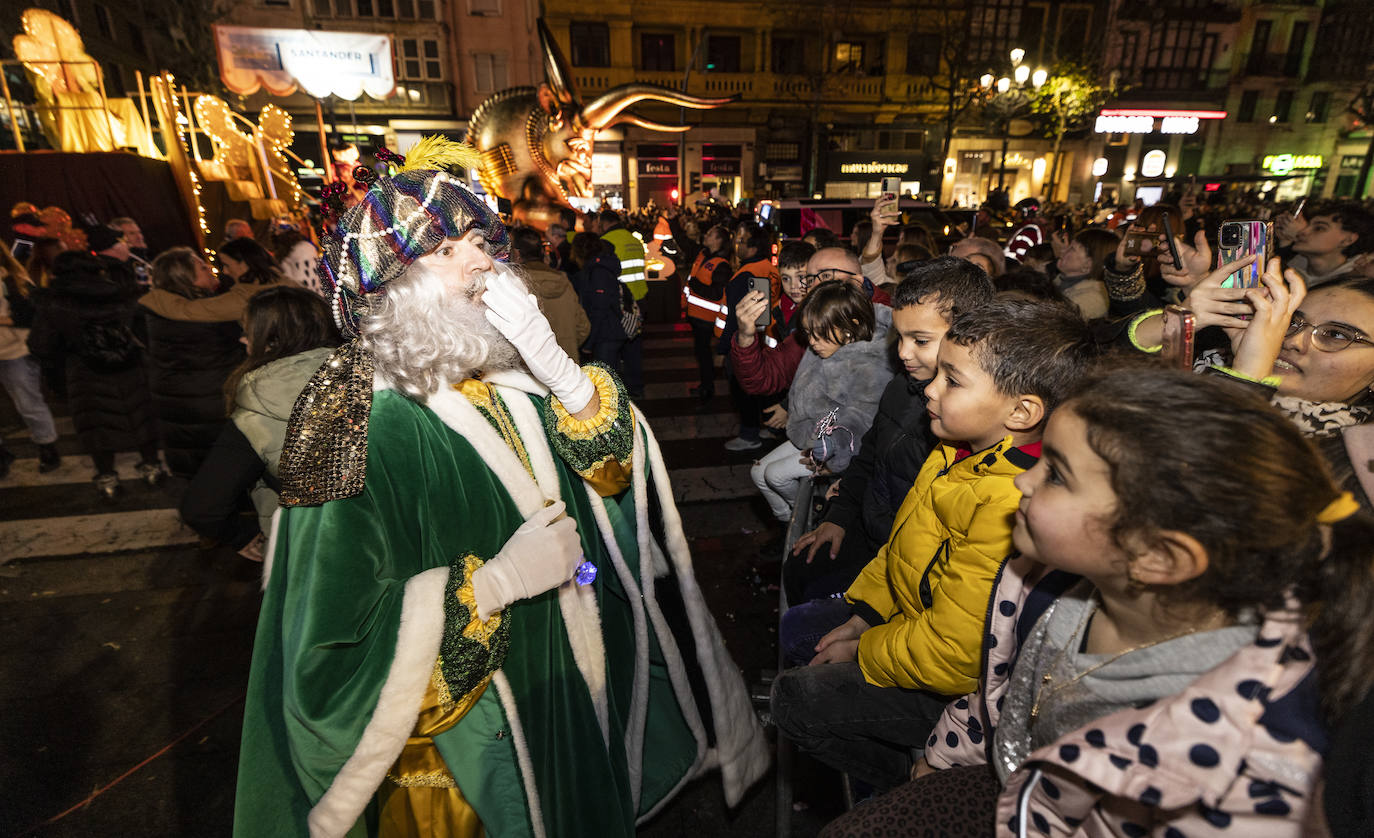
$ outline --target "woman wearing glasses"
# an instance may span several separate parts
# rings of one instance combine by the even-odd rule
[[[1259,288],[1231,289],[1222,284],[1237,267],[1234,263],[1216,270],[1191,286],[1181,304],[1195,313],[1200,345],[1206,341],[1202,329],[1215,325],[1227,336],[1229,345],[1201,352],[1196,365],[1271,389],[1271,402],[1319,444],[1336,478],[1367,508],[1371,508],[1370,486],[1374,486],[1374,383],[1374,279],[1352,278],[1336,281],[1308,291],[1300,276],[1290,269],[1280,272],[1278,259],[1272,259]],[[1131,329],[1132,343],[1145,352],[1157,351],[1161,333],[1161,318],[1154,312],[1141,316]]]

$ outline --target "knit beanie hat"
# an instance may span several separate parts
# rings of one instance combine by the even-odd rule
[[[88,245],[91,251],[98,253],[115,245],[124,238],[124,232],[102,225],[98,225],[86,229]]]
[[[379,160],[403,164],[393,176],[380,176],[363,165],[354,170],[354,179],[371,185],[358,204],[340,213],[335,230],[324,238],[318,272],[332,300],[336,324],[346,337],[356,337],[359,318],[367,315],[371,302],[416,259],[433,251],[447,238],[460,238],[475,227],[483,232],[492,256],[504,257],[509,238],[498,216],[462,181],[443,170],[450,165],[476,166],[476,152],[467,146],[438,136],[423,138],[404,158],[381,148],[376,155]],[[325,200],[335,200],[343,190],[326,188]]]

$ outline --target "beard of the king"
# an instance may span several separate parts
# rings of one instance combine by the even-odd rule
[[[484,306],[477,300],[490,274],[499,271],[520,275],[501,264],[492,272],[478,275],[461,293],[451,290],[438,270],[417,262],[386,286],[386,290],[360,324],[363,343],[372,352],[377,372],[412,398],[423,402],[441,387],[483,374],[523,367],[518,351],[487,319]]]

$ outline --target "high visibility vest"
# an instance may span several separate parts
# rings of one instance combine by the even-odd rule
[[[714,325],[717,319],[723,319],[726,311],[724,300],[724,288],[716,289],[718,293],[715,301],[699,296],[691,287],[690,280],[695,280],[702,285],[711,286],[714,272],[721,264],[725,264],[726,260],[721,257],[706,257],[704,252],[698,254],[689,273],[689,283],[684,283],[683,290],[687,316]]]
[[[644,245],[634,234],[622,227],[617,227],[602,234],[602,239],[609,242],[613,245],[621,266],[620,282],[628,286],[635,300],[642,300],[647,293],[646,252]]]
[[[745,274],[753,276],[765,276],[769,278],[770,284],[770,296],[769,303],[770,307],[780,299],[781,291],[781,279],[778,270],[769,257],[765,257],[755,261],[743,264],[731,279],[731,283]],[[720,313],[715,322],[714,334],[717,338],[721,337],[727,324],[728,306],[722,304]],[[769,339],[764,342],[771,346],[776,346],[776,340]]]

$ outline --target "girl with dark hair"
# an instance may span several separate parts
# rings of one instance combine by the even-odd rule
[[[860,287],[848,282],[823,282],[809,291],[796,315],[812,356],[800,363],[787,395],[787,439],[751,467],[751,477],[778,521],[790,521],[799,481],[815,468],[841,474],[858,450],[860,440],[872,424],[880,398],[893,372],[887,360],[886,332],[877,333],[874,307]]]
[[[157,303],[163,298],[178,298],[187,303],[213,295],[218,283],[207,263],[189,248],[175,247],[154,259],[152,278],[154,289],[138,301],[146,311],[148,343],[148,385],[158,419],[166,461],[173,474],[189,478],[194,475],[223,425],[222,388],[229,373],[243,361],[242,330],[234,321],[201,322],[179,316]]]
[[[223,267],[223,273],[237,284],[260,285],[279,284],[284,279],[272,254],[254,240],[249,238],[238,238],[225,243],[218,251],[217,255]]]
[[[278,503],[277,469],[288,420],[298,394],[340,341],[326,304],[319,296],[303,288],[283,284],[266,290],[250,299],[242,326],[249,351],[246,360],[229,375],[224,388],[230,421],[226,424],[183,498],[180,511],[186,523],[204,537],[233,547],[249,558],[260,559],[263,541]],[[259,515],[250,520],[238,514],[238,502],[248,492]]]
[[[1334,483],[1312,443],[1259,395],[1215,377],[1157,368],[1131,368],[1095,380],[1050,417],[1039,462],[1014,481],[1023,494],[1012,537],[1021,554],[1005,563],[989,605],[980,689],[948,706],[908,784],[846,815],[823,835],[907,835],[913,822],[948,836],[1042,834],[1100,836],[1227,834],[1258,836],[1302,834],[1328,742],[1327,723],[1345,715],[1374,683],[1374,644],[1366,612],[1374,590],[1374,520]]]

